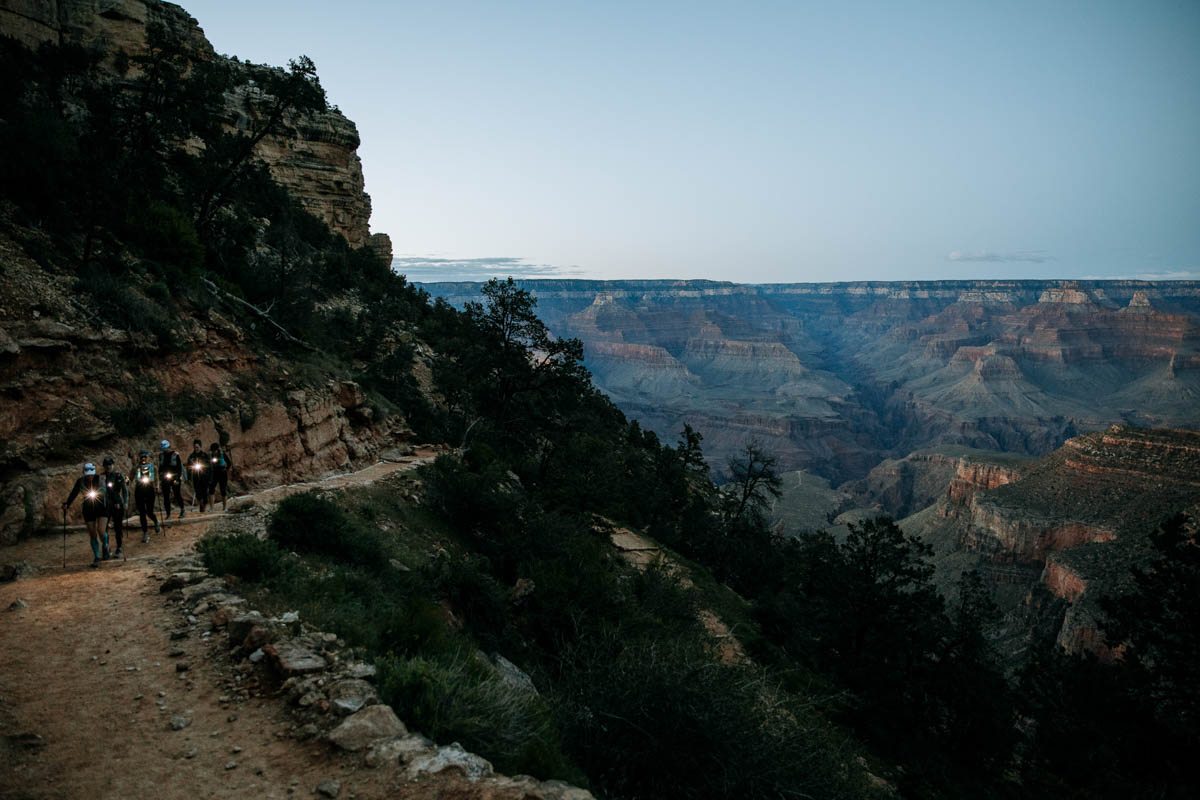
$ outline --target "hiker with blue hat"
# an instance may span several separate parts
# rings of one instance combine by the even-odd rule
[[[98,568],[102,559],[110,558],[106,528],[100,524],[100,520],[106,517],[107,495],[106,488],[93,463],[89,462],[83,465],[83,474],[77,481],[62,507],[65,520],[66,512],[77,496],[83,495],[82,510],[94,557],[91,567]]]
[[[179,510],[179,519],[184,518],[185,514],[181,488],[184,467],[180,455],[171,447],[171,443],[165,439],[160,442],[160,458],[159,469],[165,514],[165,520],[169,521],[171,516],[171,505],[172,493]]]

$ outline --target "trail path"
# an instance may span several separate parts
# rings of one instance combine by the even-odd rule
[[[615,526],[611,521],[604,520],[611,528],[610,538],[617,550],[628,563],[640,570],[644,570],[661,559],[669,572],[678,576],[682,585],[686,588],[692,587],[693,583],[687,572],[670,558],[657,543],[647,537],[628,529]],[[718,656],[723,663],[749,663],[749,659],[741,643],[727,624],[709,608],[699,608],[696,616],[716,645]]]
[[[282,702],[250,679],[251,700],[239,704],[227,698],[219,663],[206,656],[218,642],[196,636],[172,642],[168,632],[180,626],[178,611],[166,608],[153,575],[163,576],[162,559],[187,553],[221,512],[176,520],[148,544],[140,544],[140,526],[133,525],[126,537],[127,562],[108,561],[94,570],[85,532],[67,533],[68,567],[62,568],[62,536],[39,537],[0,552],[4,562],[26,562],[35,569],[25,578],[0,585],[0,800],[44,800],[66,798],[137,798],[141,800],[313,797],[317,784],[333,778],[342,781],[341,798],[394,796],[371,770],[361,770],[322,743],[302,743],[288,736],[293,724]],[[433,450],[319,481],[267,489],[229,503],[276,501],[288,494],[320,487],[335,488],[366,484],[433,459]],[[190,726],[175,732],[168,723],[176,713],[191,717]]]

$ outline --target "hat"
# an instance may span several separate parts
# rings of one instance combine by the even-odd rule
[[[160,449],[164,451],[169,450],[171,445],[169,441],[164,439],[160,443]]]
[[[143,450],[139,452],[138,457],[140,458],[144,458],[142,457],[148,458],[149,456],[149,452],[145,450]]]
[[[114,464],[114,459],[110,456],[106,456],[103,460],[102,464],[106,467],[110,466]]]
[[[96,475],[96,468],[93,462],[88,462],[83,465],[83,475]]]

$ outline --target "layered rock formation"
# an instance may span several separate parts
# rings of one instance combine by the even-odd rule
[[[531,281],[521,283],[539,298],[538,311],[554,333],[580,338],[597,383],[626,411],[670,441],[686,421],[706,436],[706,451],[718,469],[752,436],[762,440],[785,468],[802,468],[839,482],[860,477],[885,458],[901,458],[916,449],[947,444],[1039,455],[1048,453],[1072,435],[1116,423],[1200,427],[1200,283],[1115,281],[979,281],[750,285],[692,281]],[[426,284],[427,289],[457,305],[477,297],[479,284]]]
[[[343,235],[356,248],[369,243],[370,198],[365,192],[361,162],[356,152],[360,142],[356,126],[337,109],[286,120],[290,130],[283,136],[268,136],[259,143],[255,155],[267,164],[275,180],[289,190],[309,212],[326,222],[332,230]],[[44,42],[60,45],[73,44],[103,54],[102,67],[112,70],[118,53],[134,56],[146,54],[148,25],[161,25],[172,39],[180,42],[193,60],[225,58],[215,53],[196,20],[179,6],[159,0],[0,0],[0,34],[11,36],[34,48]],[[227,97],[224,121],[233,130],[247,130],[248,121],[264,98],[251,87],[244,86]],[[251,65],[235,60],[228,60],[233,69],[246,71]],[[386,255],[390,263],[390,241]]]
[[[1043,629],[1070,651],[1089,649],[1106,654],[1098,601],[1130,580],[1130,567],[1146,559],[1150,551],[1149,536],[1163,519],[1177,511],[1195,511],[1200,500],[1200,431],[1151,430],[1114,426],[1105,431],[1075,437],[1044,459],[1022,463],[981,463],[976,459],[963,459],[945,497],[932,508],[904,520],[903,526],[933,544],[947,585],[962,568],[979,567],[996,582],[1010,585],[1008,614],[1024,637]]]
[[[72,279],[34,263],[0,232],[0,258],[6,266],[0,280],[0,388],[6,399],[0,414],[0,542],[11,541],[21,533],[61,522],[59,506],[78,476],[80,464],[112,455],[126,472],[141,449],[157,454],[157,439],[168,438],[185,456],[193,439],[228,442],[235,462],[234,482],[251,488],[309,478],[372,460],[380,450],[403,442],[408,434],[398,419],[378,419],[358,386],[348,381],[306,383],[289,374],[287,365],[248,349],[241,331],[213,309],[203,318],[179,320],[177,350],[164,356],[144,347],[129,333],[98,325],[71,295]],[[169,419],[142,434],[123,435],[113,423],[132,414]]]

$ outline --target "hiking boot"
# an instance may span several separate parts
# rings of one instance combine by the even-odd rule
[[[112,557],[109,550],[106,546],[102,552],[101,558],[104,560],[108,560]]]
[[[90,566],[94,569],[99,568],[101,560],[100,558],[94,558],[94,559]]]
[[[117,549],[113,555],[113,559],[124,559],[124,554],[122,549]]]
[[[161,528],[159,522],[156,520],[154,524],[155,533],[157,534],[161,533]]]
[[[144,532],[141,540],[143,544],[150,542],[150,537],[148,532]],[[156,533],[158,532],[156,528]]]
[[[186,513],[184,510],[180,510],[178,517],[179,520],[181,520],[185,517]]]

